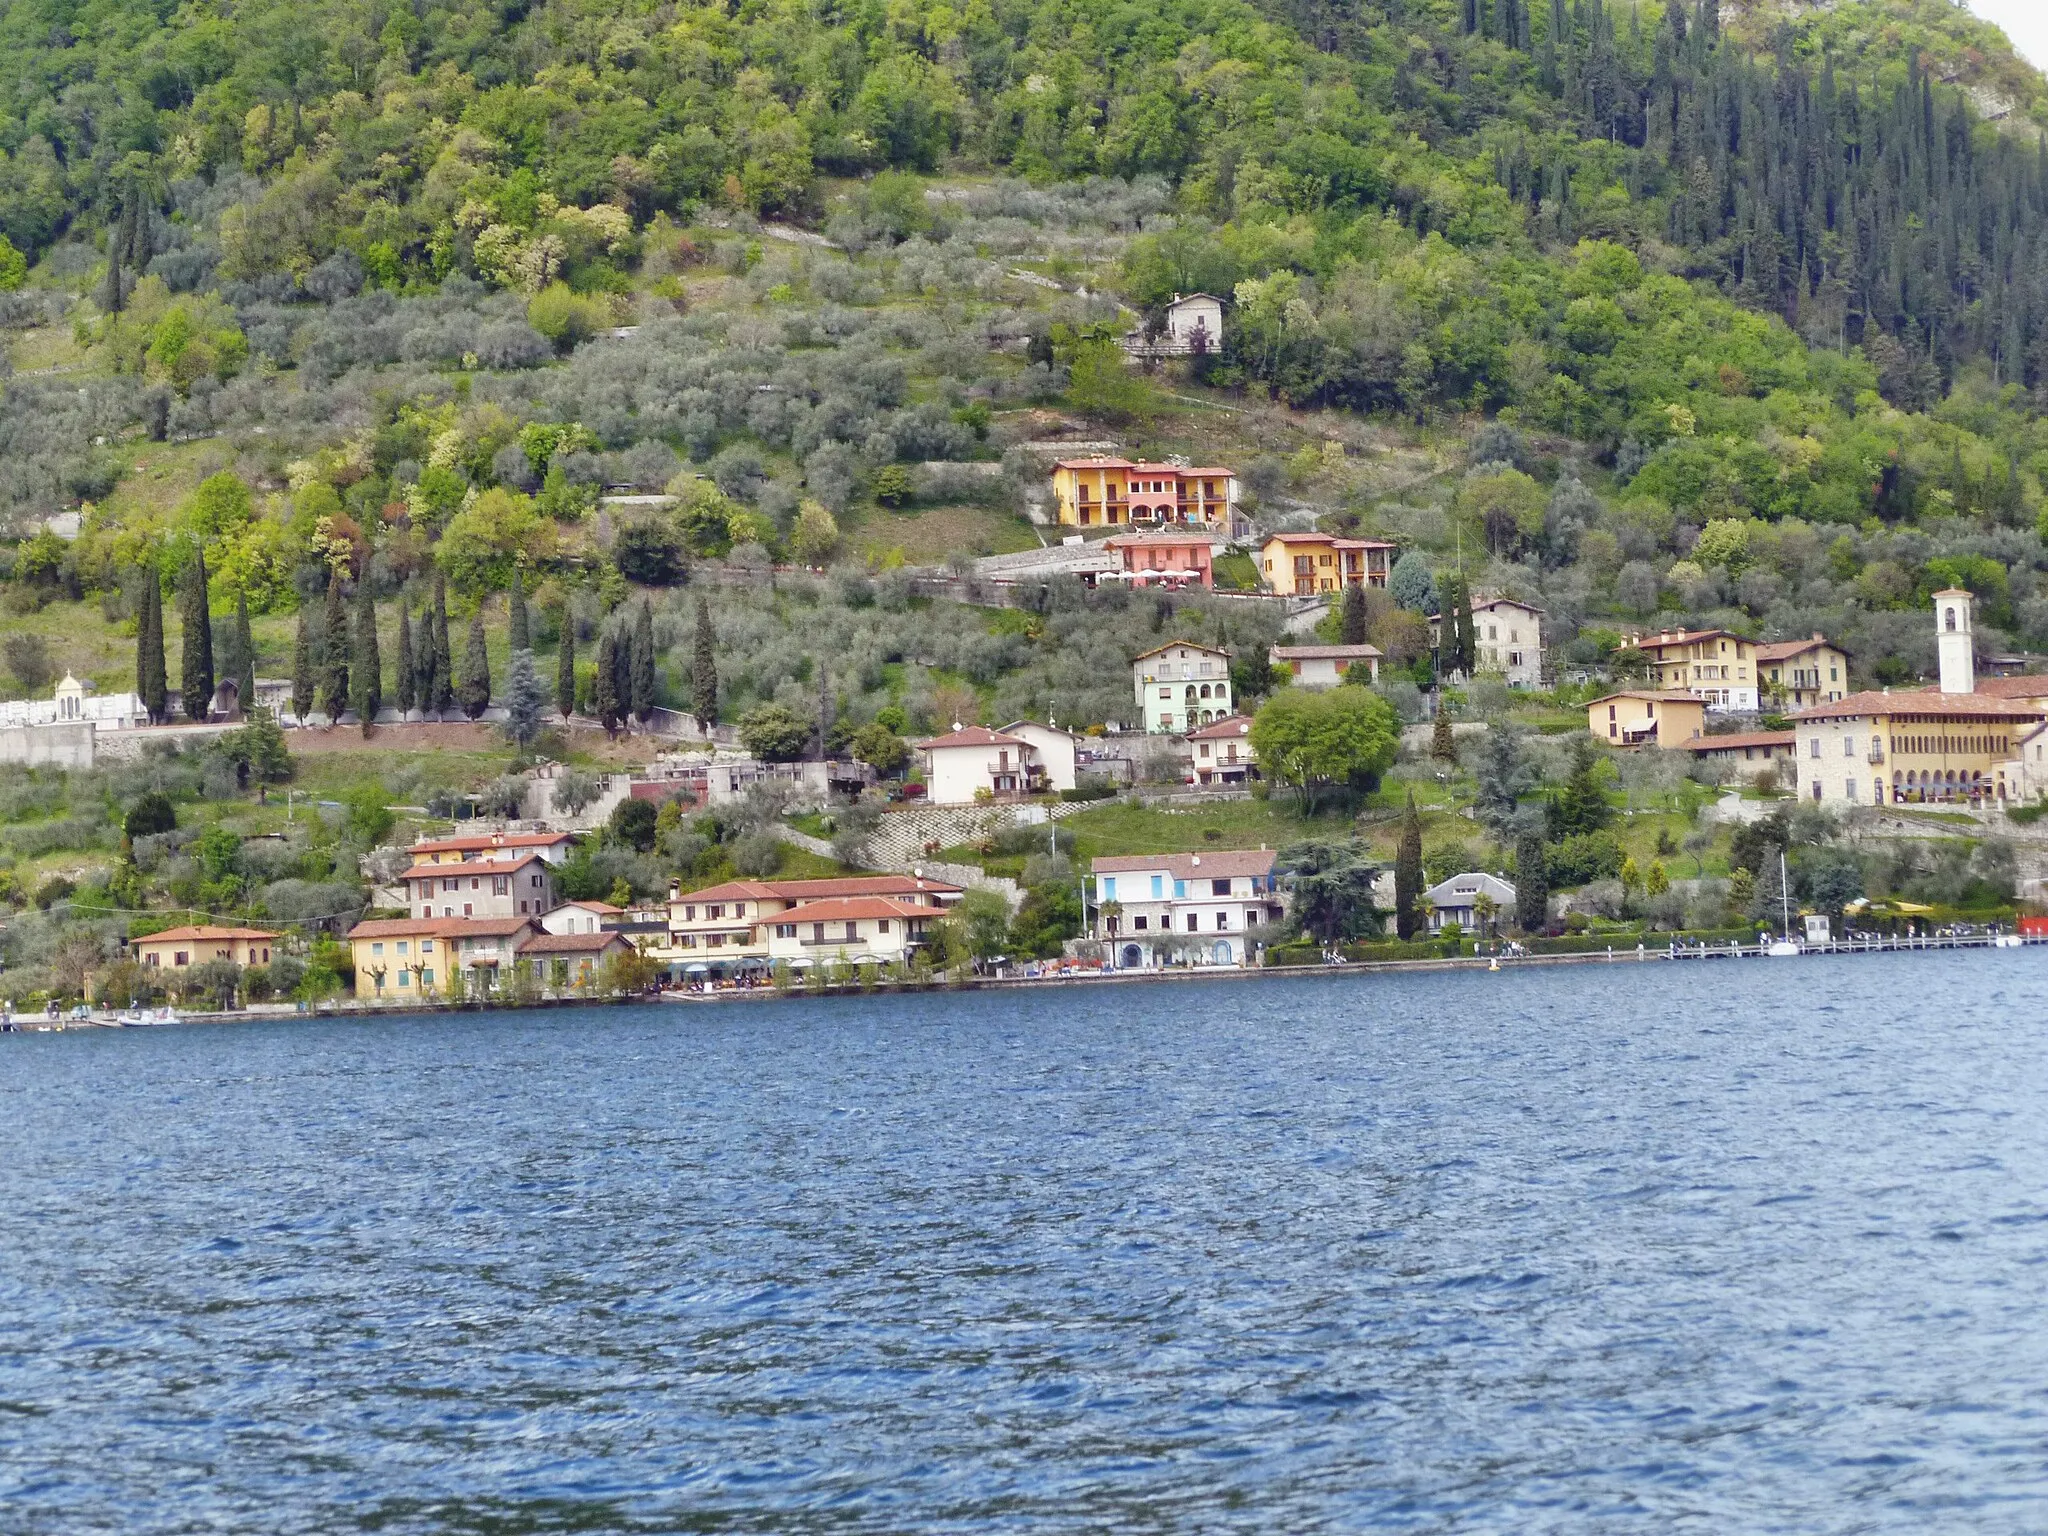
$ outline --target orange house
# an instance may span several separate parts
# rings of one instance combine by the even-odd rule
[[[1229,531],[1235,521],[1239,485],[1233,471],[1219,467],[1198,467],[1100,457],[1057,461],[1051,476],[1060,524],[1073,527],[1214,527]]]
[[[1198,583],[1203,589],[1213,589],[1213,536],[1208,534],[1152,533],[1119,534],[1103,541],[1103,547],[1116,554],[1124,572],[1139,580],[1158,579],[1170,584]]]
[[[138,962],[145,967],[171,969],[186,968],[224,960],[239,966],[269,965],[277,933],[262,930],[201,925],[174,928],[132,940],[130,946]]]

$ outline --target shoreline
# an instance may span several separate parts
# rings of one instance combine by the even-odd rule
[[[170,1019],[126,1021],[114,1016],[86,1018],[29,1016],[8,1020],[6,1032],[21,1034],[111,1029],[155,1029],[190,1024],[288,1022],[475,1013],[512,1013],[653,1003],[698,1006],[738,1003],[798,1002],[831,998],[1197,981],[1249,981],[1380,974],[1490,971],[1499,974],[1530,967],[1771,958],[1761,946],[1680,950],[1641,947],[1555,954],[1444,957],[1267,967],[1200,966],[1066,973],[1040,976],[970,977],[952,981],[856,983],[813,989],[803,986],[702,992],[672,991],[604,997],[534,999],[526,1002],[349,1002],[325,1007],[176,1011]],[[1977,949],[2048,948],[2048,938],[2013,935],[1972,935],[1803,946],[1795,959]]]

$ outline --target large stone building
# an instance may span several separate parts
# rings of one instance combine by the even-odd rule
[[[1818,804],[1842,806],[1919,803],[1984,804],[2012,798],[2025,784],[2025,753],[2037,725],[2048,715],[2043,700],[2003,697],[1978,689],[1974,670],[1973,597],[1967,590],[1947,589],[1934,594],[1940,681],[1938,689],[1862,692],[1802,709],[1793,716],[1798,739],[1794,766],[1802,795]]]

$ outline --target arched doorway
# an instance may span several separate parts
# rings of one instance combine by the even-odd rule
[[[1232,944],[1226,940],[1217,940],[1213,946],[1212,955],[1214,962],[1219,965],[1230,965],[1234,963]]]
[[[1143,962],[1142,950],[1135,944],[1128,944],[1123,947],[1120,964],[1125,969],[1135,969],[1142,968]]]

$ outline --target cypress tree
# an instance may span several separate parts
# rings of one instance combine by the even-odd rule
[[[718,717],[718,678],[715,661],[716,638],[705,601],[700,595],[697,608],[692,675],[692,710],[702,730],[708,734]]]
[[[358,603],[353,662],[353,700],[363,734],[368,734],[381,707],[382,668],[377,629],[377,615],[371,584],[366,573],[358,587]]]
[[[396,680],[395,700],[402,718],[412,713],[418,696],[416,667],[408,602],[401,601],[397,639]]]
[[[137,692],[150,723],[161,724],[167,718],[168,698],[160,577],[153,566],[142,567],[143,584],[139,602],[137,643]]]
[[[1368,613],[1363,584],[1345,586],[1340,615],[1340,641],[1346,645],[1361,645],[1366,643],[1368,628]]]
[[[478,719],[489,705],[491,694],[491,681],[483,615],[480,607],[470,622],[459,690],[459,698],[464,714],[472,721]]]
[[[651,719],[654,706],[655,660],[650,604],[644,597],[634,621],[630,642],[628,698],[633,716],[644,726]]]
[[[508,647],[514,652],[531,650],[531,643],[528,614],[521,575],[516,566],[513,571],[508,602]]]
[[[187,572],[181,606],[182,639],[181,666],[181,698],[188,720],[203,721],[214,692],[214,673],[209,611],[208,582],[203,553],[198,553]]]
[[[1439,703],[1432,732],[1431,757],[1438,761],[1453,764],[1457,761],[1453,727],[1448,711]]]
[[[1524,933],[1533,934],[1540,932],[1547,922],[1548,884],[1545,841],[1540,831],[1532,827],[1522,831],[1517,840],[1516,853],[1516,924]]]
[[[600,631],[596,655],[595,708],[600,721],[608,736],[615,735],[620,723],[621,708],[618,687],[618,648],[614,631],[608,627]]]
[[[108,266],[98,299],[99,306],[103,314],[110,316],[118,314],[124,306],[126,294],[121,269],[121,257],[117,241],[110,237],[108,247]]]
[[[248,609],[246,590],[238,592],[234,629],[237,659],[236,678],[240,705],[245,717],[256,705],[255,661],[253,638]]]
[[[433,624],[433,648],[431,686],[421,702],[438,718],[455,705],[453,660],[447,617],[445,575],[438,571],[435,578]]]
[[[545,696],[531,650],[520,649],[513,652],[509,663],[506,700],[508,718],[507,731],[521,748],[529,747],[539,733]]]
[[[1407,797],[1395,867],[1396,909],[1397,934],[1403,940],[1412,939],[1421,924],[1420,900],[1423,889],[1422,844],[1420,821],[1411,791]]]
[[[293,711],[298,726],[304,726],[314,702],[316,673],[314,662],[314,649],[303,603],[298,616],[293,655]]]
[[[561,716],[565,722],[573,715],[575,706],[575,652],[574,615],[565,605],[561,621],[558,655],[556,703]]]
[[[1461,574],[1457,582],[1457,615],[1458,666],[1468,679],[1476,675],[1477,665],[1476,633],[1469,585]]]
[[[350,702],[349,654],[350,648],[340,571],[331,572],[324,610],[321,645],[322,663],[321,709],[327,714],[330,724],[337,723]]]

